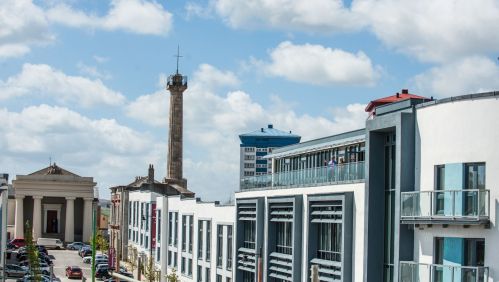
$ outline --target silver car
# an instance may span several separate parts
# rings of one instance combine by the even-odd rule
[[[7,264],[6,266],[5,264],[5,273],[7,277],[17,277],[15,278],[23,277],[27,272],[25,269],[19,266],[11,264]]]

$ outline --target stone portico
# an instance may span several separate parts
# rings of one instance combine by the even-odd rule
[[[33,238],[57,238],[67,242],[80,241],[89,242],[92,230],[92,211],[94,196],[94,188],[96,184],[91,177],[81,177],[54,164],[50,166],[28,175],[17,175],[13,183],[15,194],[15,203],[14,222],[14,238],[24,238],[24,227],[27,220],[33,227]]]

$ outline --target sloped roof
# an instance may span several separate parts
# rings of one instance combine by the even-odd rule
[[[429,98],[413,94],[408,93],[408,89],[404,89],[403,88],[402,93],[397,93],[394,95],[389,96],[377,99],[372,101],[366,106],[365,111],[367,112],[371,112],[373,111],[375,107],[385,104],[392,103],[398,101],[414,98],[412,99],[420,99],[429,100]]]
[[[301,136],[294,134],[293,135],[290,130],[289,132],[285,131],[279,130],[275,128],[274,129],[272,124],[269,124],[267,128],[262,128],[259,130],[239,135],[239,137],[301,137]]]
[[[140,187],[142,184],[149,183],[149,176],[137,176],[134,181],[127,185],[127,186],[134,187]],[[160,183],[159,181],[155,180],[154,179],[154,183]]]
[[[28,175],[34,176],[37,175],[67,175],[69,176],[82,177],[65,169],[60,167],[55,163],[51,165],[38,171],[34,172]]]

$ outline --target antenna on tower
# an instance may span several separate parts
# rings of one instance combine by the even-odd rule
[[[177,63],[176,74],[179,74],[179,70],[178,72],[179,66],[179,58],[182,57],[184,57],[180,55],[179,49],[179,45],[178,44],[177,55],[174,56],[177,57]]]

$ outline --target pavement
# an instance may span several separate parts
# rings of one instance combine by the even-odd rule
[[[71,250],[48,250],[48,253],[52,260],[54,265],[54,274],[56,278],[54,281],[79,281],[79,279],[68,279],[65,275],[65,270],[67,266],[79,266],[83,271],[83,276],[88,280],[86,281],[91,281],[91,264],[85,264],[82,262],[82,258],[78,255],[77,251]],[[17,253],[12,253],[11,259],[6,261],[8,264],[12,263],[14,264],[18,262],[15,257]],[[6,281],[12,282],[16,281],[16,279],[6,279]]]

